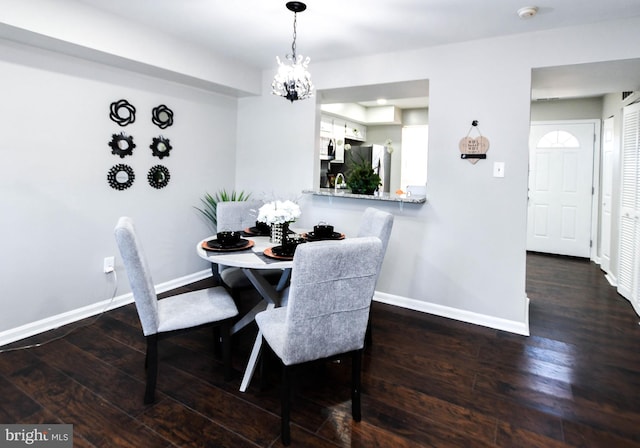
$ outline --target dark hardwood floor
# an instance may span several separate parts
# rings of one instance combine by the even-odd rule
[[[529,253],[527,291],[531,301],[531,337],[525,337],[380,304],[373,303],[373,345],[366,350],[363,378],[362,422],[354,423],[350,417],[349,361],[316,364],[300,371],[292,411],[292,446],[309,447],[342,446],[403,448],[421,446],[460,447],[640,447],[640,325],[632,307],[607,283],[598,267],[586,261]],[[144,385],[144,341],[133,304],[104,314],[98,321],[42,348],[0,353],[0,423],[66,423],[74,425],[74,447],[279,447],[279,374],[276,363],[264,374],[268,385],[261,391],[257,376],[246,394],[238,392],[241,376],[256,329],[252,325],[238,334],[234,341],[234,379],[223,382],[221,364],[212,355],[211,331],[198,331],[161,342],[160,365],[156,404],[144,406],[142,401]],[[42,341],[68,331],[66,327],[19,343]],[[191,286],[196,288],[209,285],[207,281]]]

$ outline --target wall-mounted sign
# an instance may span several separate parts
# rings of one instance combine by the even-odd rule
[[[477,128],[478,122],[474,119],[472,126],[467,135],[460,140],[459,145],[459,149],[461,153],[461,159],[466,159],[473,164],[477,163],[479,159],[486,159],[486,154],[489,148],[489,140],[485,137],[481,135],[479,129]],[[477,137],[470,137],[470,133],[475,128],[480,135]]]

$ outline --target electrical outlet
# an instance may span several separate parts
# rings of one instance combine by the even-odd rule
[[[104,260],[103,265],[103,269],[104,273],[109,273],[114,271],[114,267],[115,261],[114,255],[109,257],[105,257]]]

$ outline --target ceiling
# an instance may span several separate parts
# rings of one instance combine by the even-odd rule
[[[537,16],[526,19],[519,18],[517,11],[520,7],[531,5],[527,0],[493,0],[489,2],[472,0],[306,0],[307,10],[297,15],[297,53],[311,57],[310,72],[314,62],[433,46],[478,39],[640,16],[640,0],[556,0],[540,3]],[[275,55],[282,57],[291,52],[293,29],[293,13],[286,9],[284,0],[244,0],[240,2],[219,0],[55,0],[85,5],[128,20],[142,27],[156,29],[190,43],[257,68],[276,67]],[[621,65],[591,64],[535,70],[533,98],[592,96],[615,91],[640,89],[638,77],[629,77],[627,68],[634,69],[629,73],[639,73],[639,61],[629,61]]]
[[[572,65],[534,69],[532,75],[532,99],[537,100],[601,96],[608,93],[640,90],[640,59],[624,60]]]

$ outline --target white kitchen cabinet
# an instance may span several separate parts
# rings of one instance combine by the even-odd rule
[[[320,129],[320,133],[321,137],[330,138],[334,137],[333,136],[334,126],[333,120],[329,117],[325,116],[321,116]]]
[[[330,117],[322,115],[320,123],[320,154],[321,160],[330,160],[328,152],[328,146],[331,141],[335,146],[334,139],[334,120]]]
[[[366,141],[366,126],[357,123],[346,121],[345,124],[345,136],[346,138],[363,142]]]
[[[335,156],[334,163],[344,163],[344,158],[345,130],[344,122],[341,120],[335,120],[333,128],[333,132],[335,148]]]
[[[329,141],[332,141],[335,153],[335,157],[333,163],[344,163],[344,149],[345,139],[349,139],[364,142],[366,139],[366,126],[357,123],[326,115],[321,115],[320,130],[321,143],[320,153],[323,157],[328,155],[327,145]]]

